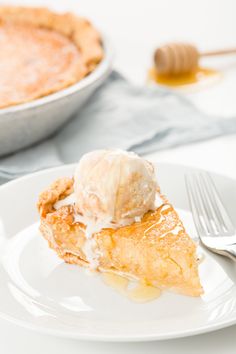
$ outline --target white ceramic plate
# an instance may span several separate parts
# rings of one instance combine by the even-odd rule
[[[193,298],[165,292],[157,299],[149,303],[141,304],[132,302],[104,284],[99,276],[90,276],[80,267],[63,263],[49,247],[38,231],[38,215],[35,207],[38,194],[57,177],[72,175],[75,166],[70,165],[43,171],[11,182],[0,187],[0,316],[22,326],[42,332],[60,336],[91,340],[116,341],[133,341],[156,340],[186,336],[215,330],[236,323],[236,264],[227,259],[211,254],[200,247],[200,252],[204,254],[204,259],[200,266],[200,276],[205,292],[201,298]],[[187,229],[192,237],[196,237],[185,191],[184,176],[191,169],[173,165],[161,164],[157,166],[158,180],[163,190],[179,211]],[[214,175],[215,181],[231,214],[232,219],[236,221],[236,182],[228,178]]]

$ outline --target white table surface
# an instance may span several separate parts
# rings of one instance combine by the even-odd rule
[[[88,17],[105,33],[109,36],[115,52],[114,66],[129,79],[138,84],[144,84],[147,70],[150,65],[153,49],[160,43],[173,40],[185,40],[195,43],[202,50],[236,45],[236,23],[235,19],[236,5],[235,0],[117,0],[40,0],[20,0],[15,1],[7,1],[20,4],[52,6],[50,7],[61,10],[72,10]],[[68,340],[37,334],[0,320],[0,352],[4,354],[42,354],[105,353],[176,353],[235,353],[235,344],[236,326],[209,334],[169,341],[146,343],[92,343]],[[200,167],[236,178],[236,136],[232,135],[173,149],[167,150],[150,155],[153,160],[171,162]],[[226,117],[236,114],[236,71],[227,69],[224,78],[220,83],[188,95],[191,100],[203,110],[211,114],[217,114]]]

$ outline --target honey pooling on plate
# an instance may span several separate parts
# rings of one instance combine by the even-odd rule
[[[109,286],[120,293],[128,298],[132,301],[140,303],[145,303],[156,299],[161,296],[161,291],[159,288],[149,285],[144,282],[140,281],[132,282],[126,277],[109,272],[102,273],[102,278],[105,284]]]

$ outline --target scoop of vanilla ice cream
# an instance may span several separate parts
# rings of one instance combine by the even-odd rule
[[[76,204],[78,211],[88,220],[93,220],[97,223],[102,223],[106,225],[112,223],[119,225],[124,225],[132,222],[140,218],[148,211],[154,208],[157,186],[154,169],[152,164],[134,153],[120,150],[98,150],[85,154],[80,160],[75,172],[74,179],[74,185]]]

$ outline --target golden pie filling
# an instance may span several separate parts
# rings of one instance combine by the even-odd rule
[[[46,9],[16,8],[18,7],[1,7],[0,13],[0,108],[3,108],[33,100],[45,96],[63,89],[77,82],[93,70],[102,58],[102,49],[99,36],[96,31],[88,21],[70,14],[61,15],[53,13]]]
[[[162,194],[156,180],[154,166],[134,153],[114,149],[110,150],[95,150],[84,155],[77,165],[73,178],[60,178],[40,194],[37,206],[40,216],[40,231],[51,247],[58,255],[68,263],[77,264],[104,273],[109,273],[137,281],[141,284],[131,293],[127,282],[118,277],[106,276],[104,281],[135,300],[152,299],[157,297],[160,293],[159,289],[169,289],[185,295],[200,296],[203,292],[198,272],[198,258],[195,244],[186,231],[183,224],[174,208]]]
[[[80,55],[78,50],[72,42],[61,34],[46,29],[42,29],[27,25],[22,25],[2,24],[0,27],[0,48],[5,49],[0,51],[0,107],[5,107],[37,98],[49,94],[76,82],[80,77]]]

